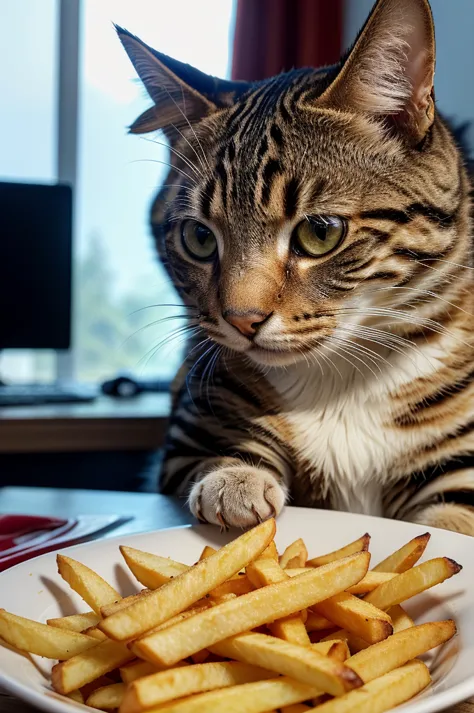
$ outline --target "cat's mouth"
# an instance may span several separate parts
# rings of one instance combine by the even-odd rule
[[[307,358],[306,353],[312,349],[299,347],[296,349],[290,346],[286,349],[278,348],[263,347],[253,343],[250,348],[246,352],[247,356],[257,363],[266,366],[289,366]]]

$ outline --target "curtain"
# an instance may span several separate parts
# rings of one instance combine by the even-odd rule
[[[233,52],[232,79],[253,81],[263,79],[291,69],[311,66],[316,67],[334,63],[340,58],[342,41],[343,0],[238,0]]]

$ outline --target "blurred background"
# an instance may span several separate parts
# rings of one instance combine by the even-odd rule
[[[166,171],[167,147],[127,134],[126,127],[151,104],[113,30],[114,21],[161,51],[218,77],[255,80],[295,67],[333,63],[352,42],[371,9],[372,0],[113,0],[0,0],[0,97],[0,182],[53,185],[59,182],[71,187],[72,217],[61,229],[62,239],[70,241],[70,252],[60,257],[53,243],[49,249],[47,267],[37,278],[41,291],[59,289],[58,272],[72,277],[62,283],[57,298],[68,312],[61,338],[45,345],[32,333],[19,344],[8,333],[2,337],[2,324],[31,319],[37,331],[53,318],[35,302],[25,305],[22,272],[13,270],[6,244],[16,236],[3,230],[0,217],[0,339],[0,378],[10,389],[23,386],[23,406],[11,406],[7,391],[2,405],[0,391],[0,484],[15,482],[55,484],[66,467],[71,474],[68,485],[93,480],[92,487],[110,487],[112,480],[105,473],[114,471],[114,488],[153,488],[158,455],[168,409],[166,387],[182,360],[182,346],[178,339],[162,345],[171,323],[155,321],[179,311],[178,299],[156,257],[149,229],[149,206]],[[436,25],[438,53],[435,93],[440,109],[464,130],[469,146],[474,143],[474,95],[469,82],[474,68],[474,2],[470,0],[431,0]],[[161,393],[152,401],[106,401],[97,386],[124,373],[139,380],[159,380]],[[64,384],[88,385],[93,390],[83,399],[70,393],[51,400],[30,395],[31,387]],[[28,240],[48,244],[48,222],[39,217]],[[124,450],[123,432],[146,427],[156,438],[142,436]],[[120,436],[99,439],[113,424]],[[86,438],[63,435],[74,427]],[[123,478],[118,475],[125,461],[132,463]],[[25,249],[23,259],[33,261],[33,253]],[[20,209],[28,212],[28,201]]]

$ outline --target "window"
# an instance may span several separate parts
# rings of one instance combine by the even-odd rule
[[[8,30],[3,32],[0,47],[0,76],[1,98],[0,125],[0,180],[29,181],[47,182],[56,180],[56,86],[57,48],[56,37],[58,4],[57,0],[22,0],[21,4],[14,2],[0,2],[0,26]],[[54,379],[55,363],[54,352],[33,352],[25,350],[13,350],[0,355],[0,374],[2,378],[21,381],[36,380],[40,381]]]
[[[183,322],[166,321],[156,325],[158,319],[183,311],[176,307],[146,307],[159,304],[178,304],[178,298],[156,256],[149,225],[149,205],[166,173],[167,150],[162,146],[126,133],[126,127],[152,102],[145,93],[113,29],[112,22],[123,26],[157,49],[210,73],[226,77],[229,72],[229,38],[233,7],[233,0],[174,0],[168,3],[155,0],[85,0],[82,5],[79,147],[76,242],[74,363],[77,377],[83,380],[100,380],[124,368],[140,375],[168,378],[175,372],[182,357],[179,337],[154,354],[157,345]]]
[[[83,381],[100,381],[121,371],[167,379],[173,375],[182,357],[177,338],[155,354],[156,347],[180,322],[155,322],[180,311],[177,297],[156,255],[149,226],[149,206],[166,172],[167,148],[127,133],[126,128],[150,103],[115,33],[112,23],[120,24],[159,50],[217,76],[228,77],[235,0],[79,0],[80,18],[77,174],[75,197],[73,328],[72,355],[60,372]],[[59,55],[58,33],[60,8],[72,0],[6,0],[0,3],[0,24],[7,29],[0,47],[0,82],[3,106],[0,115],[0,179],[52,181],[57,180]],[[58,372],[54,352],[7,351],[0,356],[0,377],[14,381],[53,380]],[[163,303],[178,307],[149,307]]]

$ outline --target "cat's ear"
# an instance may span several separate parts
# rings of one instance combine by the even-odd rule
[[[194,123],[223,107],[232,105],[240,95],[248,89],[249,85],[244,82],[231,82],[208,75],[187,64],[178,61],[153,49],[123,28],[116,26],[118,36],[154,104],[151,108],[142,113],[129,128],[130,132],[139,134],[162,129],[169,138],[173,138],[173,133],[181,130],[186,126]]]
[[[433,84],[435,67],[435,44],[433,20],[428,0],[378,0],[371,14],[333,82],[319,98],[318,105],[327,106],[373,115],[391,117],[394,122],[415,143],[421,141],[433,122],[435,113]]]

